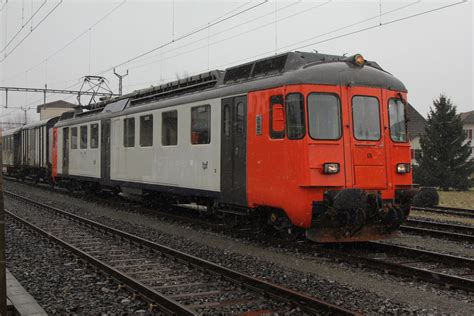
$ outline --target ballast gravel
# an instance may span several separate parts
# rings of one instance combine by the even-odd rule
[[[253,276],[268,280],[323,299],[350,309],[368,313],[441,313],[474,314],[473,300],[463,292],[442,290],[425,283],[392,277],[368,270],[356,269],[344,263],[335,263],[326,259],[299,253],[297,249],[279,248],[277,242],[273,245],[255,243],[254,241],[229,236],[184,224],[164,222],[153,216],[115,209],[80,199],[14,182],[7,182],[7,189],[89,218],[200,257]],[[25,207],[20,203],[6,199],[8,203],[15,207]]]
[[[84,315],[118,315],[127,314],[146,315],[150,313],[146,302],[133,298],[130,292],[119,288],[119,284],[110,280],[78,260],[68,252],[43,239],[39,236],[12,222],[7,219],[6,232],[6,259],[7,267],[24,288],[32,295],[48,314],[69,315],[79,314]]]

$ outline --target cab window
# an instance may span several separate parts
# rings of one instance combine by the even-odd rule
[[[281,139],[285,137],[285,118],[283,100],[283,96],[281,95],[270,96],[270,125],[269,123],[270,131],[270,138],[275,139]]]
[[[392,141],[397,142],[407,142],[407,136],[405,114],[405,109],[404,105],[400,99],[389,99],[389,116],[390,130],[390,134]]]
[[[341,112],[339,99],[335,94],[321,93],[311,93],[308,97],[308,124],[310,137],[316,140],[335,140],[340,138],[341,134]]]
[[[293,93],[286,96],[286,117],[287,133],[288,139],[300,139],[304,137],[305,133],[305,123],[304,100],[303,95],[297,93]]]
[[[379,101],[376,97],[364,96],[354,96],[352,100],[352,104],[353,126],[354,137],[358,140],[366,140],[371,141],[380,140],[381,136],[380,123]]]

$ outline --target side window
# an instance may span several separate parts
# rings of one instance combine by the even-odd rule
[[[140,146],[145,147],[153,146],[153,116],[154,115],[150,114],[149,115],[141,116],[140,119]]]
[[[244,133],[245,112],[244,105],[241,101],[237,104],[236,111],[236,133],[240,135],[243,135]]]
[[[127,118],[123,120],[124,124],[124,147],[134,147],[135,145],[135,118]]]
[[[283,100],[283,95],[278,95],[276,96],[271,96],[270,99],[270,137],[273,139],[280,139],[285,137],[285,122]]]
[[[339,98],[336,95],[324,93],[311,93],[308,97],[308,118],[309,134],[311,138],[318,140],[335,140],[340,138],[341,134],[341,114]]]
[[[178,117],[177,112],[175,109],[174,111],[164,112],[162,114],[162,145],[164,146],[177,145],[177,141],[178,131],[177,129],[178,125]]]
[[[87,149],[87,140],[88,134],[87,136],[88,129],[87,131],[88,127],[87,125],[83,125],[85,126],[80,126],[80,148],[83,149]]]
[[[211,111],[210,105],[200,106],[191,108],[191,144],[209,144],[211,135],[210,125]]]
[[[78,143],[77,138],[77,127],[73,127],[72,129],[71,127],[71,149],[76,149],[78,148],[77,143]]]
[[[90,140],[90,148],[94,148],[92,149],[98,148],[98,144],[99,132],[98,124],[97,123],[95,124],[91,124],[91,128],[90,135],[91,133]]]
[[[305,121],[304,100],[303,95],[298,93],[293,93],[286,96],[286,117],[287,133],[288,139],[300,139],[304,137],[305,133]]]
[[[390,133],[391,139],[395,142],[407,142],[407,136],[405,114],[405,109],[404,105],[400,99],[389,99],[389,113]]]
[[[224,105],[223,118],[223,122],[224,126],[223,127],[225,136],[230,136],[231,126],[231,116],[229,103]]]
[[[354,96],[352,100],[352,109],[353,119],[354,137],[358,140],[378,140],[381,138],[380,125],[379,101],[376,97],[364,96]]]

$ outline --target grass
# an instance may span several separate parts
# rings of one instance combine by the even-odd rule
[[[462,192],[450,191],[446,192],[442,191],[438,191],[440,197],[440,201],[439,205],[441,206],[454,207],[461,208],[474,209],[474,189],[472,188],[468,191]]]

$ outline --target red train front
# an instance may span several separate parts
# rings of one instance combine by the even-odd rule
[[[411,200],[414,194],[410,164],[410,146],[407,133],[405,116],[406,90],[403,84],[376,64],[365,61],[360,54],[347,58],[311,64],[294,73],[295,79],[303,82],[249,93],[248,100],[247,196],[250,207],[265,205],[271,207],[270,221],[280,229],[304,228],[309,239],[321,242],[359,241],[384,238],[395,232],[408,215]],[[322,83],[309,84],[309,81]]]

